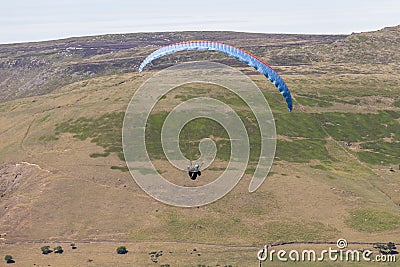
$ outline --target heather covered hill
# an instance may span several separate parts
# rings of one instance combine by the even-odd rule
[[[292,35],[259,34],[228,32],[180,32],[178,33],[148,33],[128,34],[73,38],[62,40],[23,44],[0,45],[0,102],[23,97],[45,94],[70,83],[104,75],[133,72],[137,70],[138,64],[151,51],[161,46],[176,42],[203,39],[224,42],[242,47],[254,53],[268,58],[268,53],[275,54],[283,54],[284,58],[286,48],[299,47],[304,48],[310,46],[328,44],[344,38],[344,36]],[[293,59],[292,51],[287,51],[288,55],[284,59],[274,58],[272,63],[276,65],[290,63]],[[203,54],[198,59],[213,58],[220,59],[224,57],[216,54],[207,55]],[[296,59],[307,57],[301,53]],[[193,58],[193,53],[188,53],[186,57]],[[170,58],[169,62],[174,62],[175,58]]]

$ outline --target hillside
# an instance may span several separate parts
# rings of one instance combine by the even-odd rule
[[[342,36],[313,36],[257,34],[226,32],[185,32],[181,33],[158,33],[154,34],[146,33],[140,34],[108,35],[92,37],[73,38],[62,40],[36,43],[7,45],[0,45],[0,102],[23,97],[45,94],[70,83],[106,75],[134,72],[143,58],[157,47],[176,42],[198,39],[212,40],[229,43],[236,45],[245,44],[244,48],[256,53],[264,53],[272,48],[271,53],[276,54],[274,50],[281,50],[286,47],[299,47],[322,43],[327,44],[344,37]]]
[[[163,250],[159,263],[174,266],[196,266],[202,264],[213,266],[252,266],[257,264],[256,253],[264,244],[294,241],[334,241],[344,237],[350,242],[400,242],[400,124],[400,65],[400,25],[376,31],[349,35],[291,35],[215,32],[146,33],[74,38],[36,43],[0,45],[0,256],[10,254],[23,266],[39,265],[66,266],[113,266],[155,266],[148,252]],[[244,72],[262,89],[274,115],[278,139],[275,160],[268,178],[256,192],[250,194],[247,190],[258,154],[252,153],[246,174],[236,187],[225,197],[209,205],[184,209],[162,204],[149,196],[135,183],[126,168],[122,153],[121,132],[125,110],[136,89],[159,70],[176,63],[196,60],[209,60],[224,63]],[[165,113],[181,102],[198,96],[209,96],[226,102],[241,114],[249,131],[257,133],[257,126],[247,107],[227,90],[206,85],[190,84],[177,87],[160,100],[150,117],[148,144],[151,158],[158,171],[175,182],[189,186],[196,186],[184,173],[172,168],[161,153],[159,135]],[[266,60],[282,75],[294,97],[294,112],[288,113],[280,93],[261,75],[237,61],[215,52],[183,52],[159,59],[142,73],[137,73],[137,67],[147,55],[162,45],[192,39],[208,39],[236,45]],[[210,182],[224,170],[229,149],[223,130],[205,120],[199,120],[184,128],[181,141],[190,157],[198,156],[198,139],[211,136],[221,150],[215,163],[205,171],[199,183]],[[77,244],[78,250],[67,249],[63,255],[40,255],[40,246],[47,244],[62,244],[65,248],[71,243]],[[115,257],[115,247],[126,244],[130,252],[124,257]],[[259,140],[254,138],[249,141],[256,152]]]

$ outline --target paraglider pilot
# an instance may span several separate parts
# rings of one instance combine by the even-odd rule
[[[193,168],[192,166],[192,162],[190,160],[190,166],[187,167],[188,171],[188,173],[189,177],[193,180],[196,180],[197,176],[201,176],[201,173],[199,164],[195,164]]]

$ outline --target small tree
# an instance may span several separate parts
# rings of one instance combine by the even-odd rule
[[[12,259],[14,258],[10,255],[6,255],[4,259],[5,259],[5,260],[8,264],[16,262]]]
[[[58,246],[54,248],[54,253],[62,254],[63,252],[63,250],[61,246]]]
[[[46,254],[44,255],[51,253],[52,251],[51,249],[50,251],[50,246],[42,246],[41,248],[42,254]]]
[[[116,251],[117,251],[117,254],[126,254],[128,252],[125,246],[122,246],[118,247]]]

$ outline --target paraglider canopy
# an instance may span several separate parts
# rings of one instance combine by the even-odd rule
[[[291,94],[287,86],[281,77],[265,62],[257,57],[246,51],[242,49],[229,45],[221,43],[208,41],[187,41],[189,42],[184,42],[172,44],[161,48],[157,50],[152,53],[143,61],[139,67],[139,72],[141,72],[147,64],[156,59],[166,55],[174,53],[179,51],[190,50],[209,50],[218,51],[235,58],[244,63],[254,68],[261,73],[274,84],[283,96],[287,104],[289,111],[292,111],[293,106]]]

